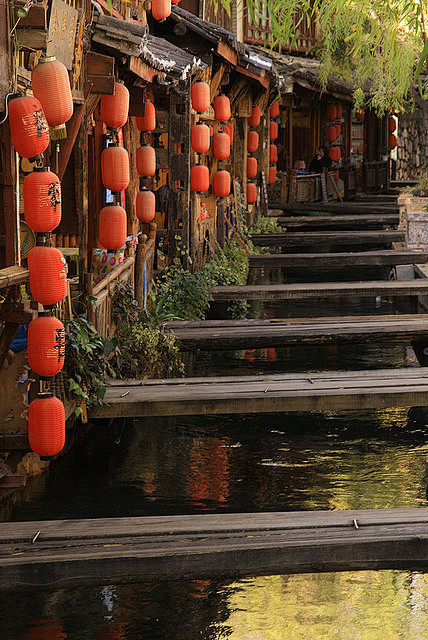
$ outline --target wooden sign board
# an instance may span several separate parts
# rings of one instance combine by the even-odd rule
[[[47,48],[46,52],[47,56],[54,56],[64,64],[67,69],[71,70],[73,62],[75,44],[76,30],[79,16],[78,11],[60,0],[53,0],[52,5]]]

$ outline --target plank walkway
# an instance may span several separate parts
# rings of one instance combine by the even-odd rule
[[[152,380],[113,381],[107,391],[104,399],[106,404],[91,409],[91,418],[232,414],[239,413],[264,413],[306,411],[325,411],[420,406],[428,406],[428,368],[408,368],[348,372],[293,373],[253,376],[237,376]]]
[[[337,213],[353,215],[358,215],[394,213],[398,214],[399,209],[396,203],[384,203],[380,205],[367,202],[366,203],[360,202],[330,202],[326,204],[320,202],[316,203],[289,203],[285,204],[277,203],[269,203],[269,209],[271,216],[273,211],[285,211],[290,214],[295,213],[300,214],[303,212],[318,212]]]
[[[409,509],[230,514],[207,514],[199,515],[23,522],[3,523],[0,532],[0,589],[4,591],[18,588],[67,587],[181,578],[223,577],[233,578],[262,575],[382,569],[423,570],[428,568],[428,508]],[[38,531],[38,538],[31,543]]]
[[[337,266],[341,267],[350,266],[376,266],[414,264],[421,264],[428,261],[428,251],[418,250],[379,250],[375,251],[320,253],[265,254],[255,255],[249,256],[249,267],[264,267],[275,268],[284,267],[306,267],[329,266],[333,267]]]
[[[341,245],[345,246],[356,245],[389,245],[394,242],[405,242],[405,232],[394,230],[373,230],[371,231],[308,231],[303,234],[299,232],[269,233],[260,233],[251,235],[251,239],[256,246],[281,246],[285,248],[327,245]]]
[[[281,216],[277,218],[278,224],[289,229],[320,229],[334,229],[338,230],[343,229],[350,229],[355,230],[373,228],[381,228],[384,226],[396,226],[399,222],[399,215],[392,212],[392,214],[369,214],[365,216],[357,215],[329,215],[307,216]]]
[[[404,342],[408,341],[426,339],[428,344],[428,315],[390,315],[386,316],[343,317],[304,319],[239,320],[214,320],[171,322],[165,325],[179,339],[181,350],[218,350],[277,347],[301,344],[321,344],[370,341]]]
[[[428,279],[420,279],[397,281],[385,281],[314,283],[302,283],[255,285],[220,285],[213,288],[212,295],[214,301],[247,300],[290,300],[316,298],[344,297],[415,296],[428,294]]]

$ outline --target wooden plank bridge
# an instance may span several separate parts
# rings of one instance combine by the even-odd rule
[[[51,587],[59,588],[97,584],[113,584],[180,578],[225,577],[232,579],[249,576],[314,572],[385,569],[415,570],[422,571],[428,569],[428,508],[409,509],[230,514],[222,514],[49,521],[3,523],[0,530],[0,589]]]
[[[255,246],[279,246],[287,248],[327,245],[341,245],[345,246],[360,245],[371,245],[375,246],[384,245],[389,245],[395,242],[405,242],[405,232],[394,230],[373,230],[371,231],[315,231],[302,233],[298,232],[270,233],[259,233],[251,235],[251,239]]]
[[[330,214],[357,215],[369,215],[391,213],[399,214],[399,209],[396,203],[384,202],[380,205],[373,202],[330,202],[326,203],[318,202],[312,203],[287,203],[289,204],[273,203],[269,205],[269,215],[275,217],[277,211],[281,212],[283,211],[290,215],[294,213],[300,215],[304,212],[324,212]]]
[[[424,263],[428,260],[428,251],[418,250],[378,250],[376,251],[317,253],[268,254],[253,255],[249,256],[249,266],[259,268],[267,267],[269,268],[292,267],[336,267],[359,266],[388,266]]]
[[[399,221],[399,216],[396,212],[386,214],[350,215],[329,215],[307,216],[281,216],[277,218],[278,224],[289,229],[312,229],[316,230],[329,229],[354,229],[381,228],[385,226],[396,226]]]
[[[181,350],[217,350],[278,347],[299,344],[322,344],[370,341],[406,342],[424,339],[428,342],[428,315],[416,315],[362,316],[304,319],[294,318],[290,319],[246,320],[213,320],[170,322],[165,325],[179,339]]]
[[[428,368],[410,367],[411,368],[307,373],[292,373],[250,376],[233,376],[152,380],[112,381],[105,394],[104,405],[93,407],[90,413],[91,418],[134,417],[188,415],[203,415],[315,411],[319,412],[352,409],[358,410],[397,407],[428,406]]]

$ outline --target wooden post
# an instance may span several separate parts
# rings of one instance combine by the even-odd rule
[[[137,170],[136,158],[136,154],[139,143],[140,133],[137,128],[134,118],[129,118],[127,122],[123,128],[124,146],[127,150],[129,155],[130,173],[130,180],[128,188],[125,191],[125,197],[127,217],[127,232],[128,236],[137,234],[139,227],[139,222],[136,216],[136,209],[135,204],[136,200],[136,196],[139,190],[140,180]]]
[[[83,118],[83,122],[80,126],[77,142],[74,151],[75,183],[75,198],[79,222],[79,274],[85,274],[88,270],[88,217],[89,213],[88,200],[88,143],[86,123],[86,118]]]
[[[143,234],[139,234],[139,242],[137,246],[135,262],[135,298],[139,306],[143,309],[145,302],[144,270],[146,259],[146,249],[147,235]]]
[[[93,296],[94,288],[94,278],[92,273],[84,272],[83,283],[84,288],[83,289],[85,297]],[[85,300],[85,302],[87,309],[87,319],[95,325],[96,321],[96,311],[94,308],[92,303]]]
[[[17,209],[16,194],[16,189],[18,186],[18,169],[16,161],[16,154],[12,144],[8,119],[2,126],[1,162],[3,173],[3,210],[6,240],[5,253],[5,266],[12,266],[20,263],[18,234],[19,234]]]

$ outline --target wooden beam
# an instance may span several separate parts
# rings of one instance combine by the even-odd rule
[[[58,176],[61,181],[64,176],[70,158],[84,117],[86,113],[86,104],[82,105],[74,105],[74,112],[72,117],[67,124],[67,138],[60,142],[60,150],[58,165]]]
[[[259,82],[265,89],[269,89],[270,85],[270,80],[266,75],[260,76],[259,76],[252,72],[237,65],[236,69],[238,72]]]
[[[373,266],[411,264],[420,264],[428,261],[428,251],[418,250],[380,250],[376,251],[347,252],[325,253],[303,253],[281,254],[269,254],[251,255],[249,258],[249,267],[259,268],[266,267],[270,268],[291,267],[315,267],[319,266],[328,267],[365,266]]]
[[[302,233],[298,232],[251,234],[251,241],[257,246],[263,246],[297,247],[326,245],[337,245],[341,246],[360,245],[390,245],[394,242],[405,242],[405,231],[394,231],[376,230],[374,231],[316,231]]]
[[[20,261],[18,235],[19,231],[18,224],[17,207],[15,189],[18,179],[18,169],[16,161],[16,154],[13,147],[10,132],[9,119],[2,126],[1,163],[3,175],[3,211],[6,236],[6,243],[5,254],[6,266],[17,265]]]
[[[74,148],[75,198],[78,213],[79,225],[79,273],[83,275],[88,269],[89,260],[88,253],[88,150],[88,140],[86,123],[85,119],[80,125],[76,144]]]
[[[353,229],[353,230],[387,226],[396,226],[399,221],[399,213],[388,213],[386,214],[350,215],[342,215],[296,216],[280,216],[277,218],[278,224],[289,229],[295,229],[299,228],[304,229],[321,230],[327,228],[338,230],[341,229]]]
[[[231,63],[232,65],[236,66],[238,61],[238,57],[235,51],[229,46],[224,42],[220,39],[217,46],[217,53],[227,61]]]
[[[212,78],[210,88],[210,102],[212,102],[217,93],[217,91],[221,83],[222,78],[226,68],[226,66],[224,63],[220,63],[220,66],[215,73]]]
[[[134,56],[129,56],[129,63],[128,61],[129,70],[144,80],[148,82],[152,83],[155,77],[161,73],[157,70],[153,69],[144,63],[141,59]]]
[[[16,284],[20,284],[27,281],[29,277],[29,271],[23,267],[19,265],[15,265],[0,270],[0,289],[8,287]]]
[[[381,205],[377,205],[370,203],[340,202],[331,202],[327,203],[317,202],[311,203],[270,203],[270,215],[274,215],[272,211],[279,210],[275,215],[284,215],[282,211],[287,212],[289,216],[295,212],[300,215],[303,212],[322,212],[330,214],[345,214],[354,215],[359,214],[363,215],[386,214],[399,214],[399,208],[393,203]]]

